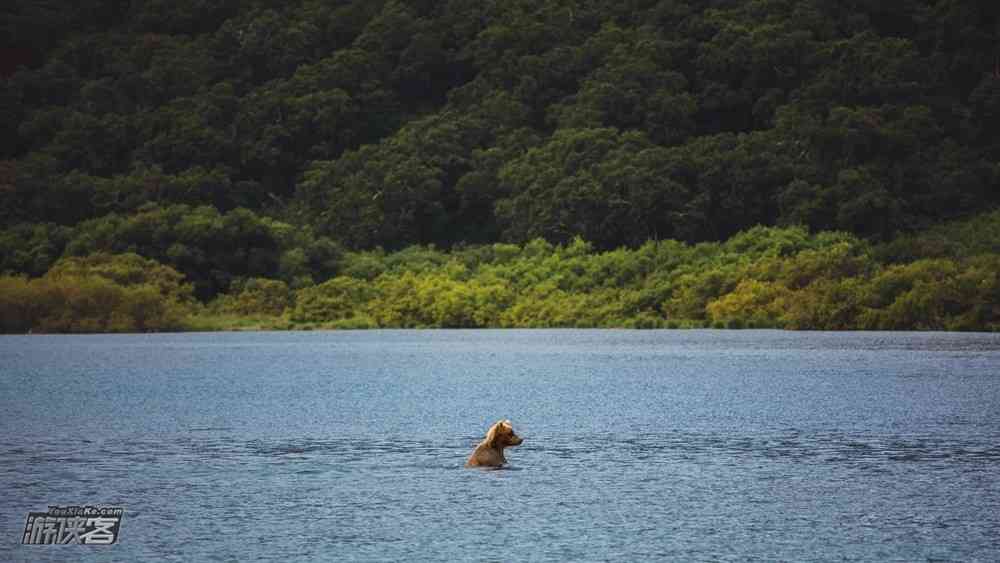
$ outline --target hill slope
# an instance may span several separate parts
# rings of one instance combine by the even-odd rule
[[[330,278],[344,249],[530,241],[538,236],[559,244],[580,236],[601,249],[639,246],[647,240],[720,241],[755,225],[804,225],[814,230],[843,230],[877,241],[995,206],[1000,200],[1000,138],[993,134],[1000,122],[1000,6],[995,3],[916,0],[896,2],[793,0],[372,1],[100,1],[79,11],[62,2],[13,0],[3,8],[4,53],[29,65],[0,82],[0,236],[4,252],[0,270],[41,275],[62,255],[135,251],[187,273],[202,298],[226,289],[234,278],[257,276],[317,282]]]

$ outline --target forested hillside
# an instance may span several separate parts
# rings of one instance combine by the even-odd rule
[[[447,0],[96,0],[84,3],[53,0],[9,0],[0,7],[0,73],[0,273],[41,277],[61,258],[131,252],[173,268],[193,284],[193,294],[203,302],[258,277],[281,281],[295,290],[334,279],[357,252],[432,244],[444,250],[544,240],[559,246],[580,237],[598,251],[640,247],[648,241],[673,239],[688,244],[723,241],[756,225],[803,226],[812,231],[844,231],[875,245],[992,209],[1000,202],[1000,2],[941,0]]]

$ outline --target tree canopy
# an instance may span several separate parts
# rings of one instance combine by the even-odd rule
[[[100,1],[76,8],[53,1],[10,0],[1,9],[0,51],[21,66],[0,68],[0,272],[41,276],[62,257],[133,252],[182,272],[203,301],[253,278],[279,279],[293,289],[324,282],[341,273],[343,253],[434,244],[438,248],[545,241],[566,246],[580,236],[601,252],[670,238],[691,244],[721,241],[757,225],[845,231],[877,244],[996,207],[1000,197],[1000,3],[947,0],[558,0],[487,2],[476,0]],[[750,284],[740,298],[763,299],[774,287]]]

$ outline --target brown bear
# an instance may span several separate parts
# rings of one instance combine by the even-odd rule
[[[476,448],[466,463],[465,467],[499,467],[507,463],[502,451],[506,447],[519,445],[524,441],[515,434],[509,420],[501,420],[493,425],[488,431],[485,438]]]

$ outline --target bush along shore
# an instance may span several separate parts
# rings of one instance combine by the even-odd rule
[[[379,250],[342,253],[332,276],[318,284],[261,278],[233,279],[227,292],[205,302],[197,300],[192,284],[173,268],[134,254],[100,254],[62,258],[41,277],[0,276],[0,328],[7,333],[44,332],[136,332],[192,330],[285,330],[395,328],[543,328],[566,327],[638,328],[779,328],[801,330],[959,330],[992,331],[1000,329],[1000,211],[875,245],[845,232],[810,233],[802,227],[754,227],[720,243],[686,244],[672,240],[650,241],[634,249],[598,251],[581,238],[560,246],[537,239],[522,245],[505,244],[459,247],[446,252],[427,246],[413,246],[391,254]]]

